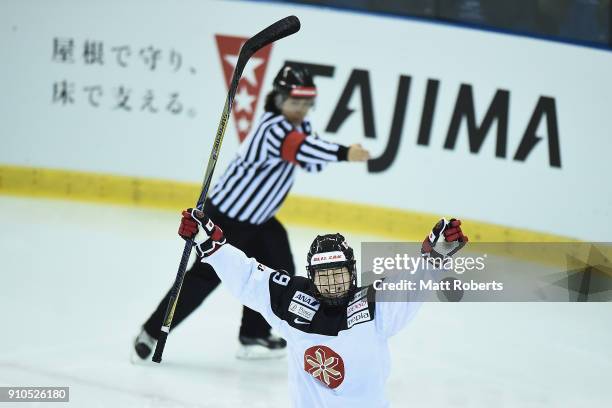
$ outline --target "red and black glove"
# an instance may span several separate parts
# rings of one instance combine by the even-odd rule
[[[461,221],[453,218],[449,221],[445,219],[441,219],[433,228],[431,232],[425,239],[422,245],[421,252],[423,256],[429,256],[437,258],[446,258],[451,256],[461,249],[468,241],[468,237],[464,235],[461,229]]]
[[[200,257],[205,257],[210,255],[219,249],[226,241],[222,229],[216,225],[200,210],[190,208],[183,211],[178,233],[184,240],[193,240],[197,255]]]

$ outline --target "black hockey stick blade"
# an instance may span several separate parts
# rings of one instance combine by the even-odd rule
[[[291,15],[278,21],[261,31],[246,41],[243,47],[244,52],[250,52],[252,55],[260,49],[271,43],[286,37],[295,33],[300,30],[300,20],[295,16]]]
[[[274,23],[253,36],[246,41],[241,48],[231,81],[228,96],[229,111],[231,109],[235,93],[237,89],[240,78],[245,67],[249,59],[258,51],[264,47],[280,39],[284,38],[297,32],[301,26],[299,19],[296,16],[292,15],[284,18]]]
[[[289,16],[276,22],[247,40],[241,49],[232,78],[214,142],[206,170],[202,187],[196,207],[203,210],[220,149],[231,111],[235,94],[243,71],[250,57],[260,49],[273,42],[288,36],[300,30],[300,23],[298,18],[294,16]],[[188,240],[185,245],[175,280],[170,292],[170,296],[152,360],[160,364],[171,325],[185,275],[186,269],[193,245],[193,240]]]

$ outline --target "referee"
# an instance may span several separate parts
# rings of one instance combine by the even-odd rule
[[[258,261],[272,268],[285,270],[291,275],[295,275],[295,268],[286,230],[275,216],[291,188],[297,168],[310,172],[319,172],[330,162],[350,161],[363,163],[369,159],[369,152],[356,143],[348,147],[322,140],[312,133],[312,127],[306,116],[315,101],[316,89],[310,73],[305,67],[295,64],[285,64],[275,77],[272,90],[266,97],[265,112],[240,147],[238,152],[214,188],[205,206],[205,212],[224,232],[230,243]],[[244,306],[239,336],[240,347],[236,357],[244,359],[255,359],[281,357],[285,354],[286,341],[270,334],[270,327],[260,314]],[[186,274],[174,316],[171,330],[177,327],[220,284],[220,279],[208,264],[196,262]],[[169,291],[143,326],[134,343],[135,354],[141,359],[147,359],[155,346],[170,295]]]

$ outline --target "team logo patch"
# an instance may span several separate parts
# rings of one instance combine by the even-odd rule
[[[304,370],[310,374],[326,386],[332,389],[337,388],[343,382],[345,374],[343,359],[337,353],[327,346],[322,345],[318,345],[308,348],[304,353]]]

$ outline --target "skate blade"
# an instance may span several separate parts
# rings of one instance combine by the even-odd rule
[[[257,345],[250,345],[248,346],[240,346],[236,354],[236,358],[243,360],[256,360],[279,359],[285,357],[287,353],[285,349],[269,349],[263,346]]]

